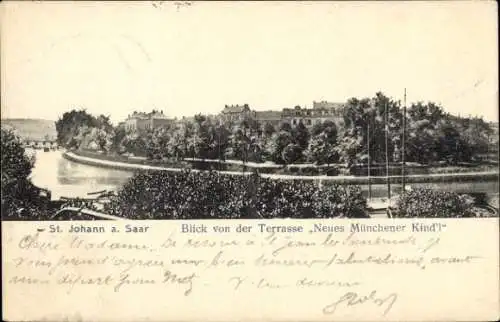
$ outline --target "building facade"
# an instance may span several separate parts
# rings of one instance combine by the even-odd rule
[[[223,121],[227,121],[231,122],[241,120],[246,117],[250,117],[262,124],[270,124],[276,127],[285,122],[294,127],[301,123],[307,127],[311,127],[317,124],[327,121],[333,121],[338,125],[343,123],[343,119],[344,103],[339,103],[324,101],[317,102],[313,100],[313,108],[303,108],[299,106],[292,108],[285,108],[280,111],[276,110],[260,111],[252,111],[247,104],[241,105],[226,105],[222,112],[220,113],[220,117]]]
[[[246,117],[254,117],[255,115],[254,111],[251,110],[248,104],[244,104],[242,105],[225,105],[224,109],[222,110],[221,115],[222,119],[227,122],[232,122],[242,120]]]
[[[122,125],[126,130],[131,131],[142,131],[151,130],[163,127],[168,126],[174,123],[174,120],[169,118],[163,114],[163,111],[157,111],[153,110],[153,111],[149,113],[135,112],[127,117],[127,118]]]
[[[339,103],[321,102],[313,102],[313,108],[303,108],[299,106],[295,106],[294,108],[285,108],[282,112],[282,122],[288,122],[293,127],[294,127],[301,123],[309,128],[317,124],[323,123],[326,121],[331,121],[339,125],[343,122],[343,111],[344,105]]]

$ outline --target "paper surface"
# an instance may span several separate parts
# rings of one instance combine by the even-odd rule
[[[398,321],[405,320],[490,320],[496,317],[499,305],[498,262],[498,219],[466,220],[376,220],[298,221],[294,220],[266,221],[242,221],[164,222],[156,221],[120,222],[57,222],[35,223],[5,222],[3,226],[3,264],[4,318],[9,321],[32,320],[135,321],[140,320],[159,321],[200,320],[223,321],[237,320],[264,321],[307,320],[321,321],[342,320]],[[268,233],[266,229],[298,231],[293,233]],[[395,231],[390,233],[360,232],[367,229]],[[190,229],[199,229],[199,233],[184,232]]]

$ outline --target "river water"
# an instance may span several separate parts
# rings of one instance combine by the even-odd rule
[[[78,197],[82,198],[87,197],[89,192],[108,190],[117,190],[134,174],[131,172],[94,167],[72,162],[62,157],[62,151],[57,151],[43,152],[43,150],[29,150],[28,154],[35,154],[36,160],[34,168],[31,175],[32,182],[37,186],[41,188],[46,188],[52,192],[52,199],[58,199],[61,197]]]
[[[29,150],[26,152],[36,155],[36,161],[31,177],[32,181],[36,186],[50,190],[52,193],[52,199],[58,199],[61,197],[76,197],[83,198],[88,197],[88,193],[97,191],[108,190],[117,191],[133,174],[132,172],[95,167],[81,164],[70,161],[62,157],[62,151],[57,151],[43,152],[43,150]],[[451,191],[462,193],[475,193],[498,194],[499,188],[498,182],[468,182],[466,183],[443,183],[421,184],[411,184],[410,187],[427,187],[438,190]],[[383,184],[372,185],[372,197],[379,199],[387,197],[387,186]],[[391,188],[392,193],[396,194],[401,191],[401,185],[394,184]],[[368,185],[362,186],[363,194],[368,198]]]

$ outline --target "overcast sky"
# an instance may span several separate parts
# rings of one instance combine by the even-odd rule
[[[408,103],[419,100],[439,102],[450,113],[465,115],[481,115],[490,120],[498,121],[497,15],[495,2],[464,2],[368,3],[358,2],[278,3],[199,3],[177,8],[172,3],[130,2],[95,3],[89,2],[19,3],[10,1],[2,3],[1,53],[2,63],[2,117],[57,119],[62,113],[75,107],[85,107],[90,113],[110,115],[113,121],[120,121],[134,110],[147,111],[156,108],[171,116],[193,115],[197,113],[218,114],[225,104],[247,103],[256,110],[280,109],[296,105],[311,106],[313,100],[344,101],[350,97],[365,97],[381,91],[397,99],[402,99],[405,86],[408,92]]]

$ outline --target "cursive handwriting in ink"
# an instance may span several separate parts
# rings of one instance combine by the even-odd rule
[[[383,314],[384,316],[390,311],[397,300],[399,296],[395,293],[392,293],[387,296],[383,297],[379,296],[376,290],[374,290],[368,295],[360,295],[355,292],[348,292],[346,293],[333,303],[326,305],[323,309],[323,313],[326,315],[334,314],[338,307],[342,304],[348,306],[357,306],[369,303],[376,305],[380,307],[385,307]]]
[[[163,273],[165,274],[164,275],[163,284],[176,284],[187,285],[187,289],[184,291],[184,295],[187,296],[191,294],[193,287],[193,279],[197,278],[198,276],[194,273],[184,276],[179,276],[169,270],[168,270]]]

